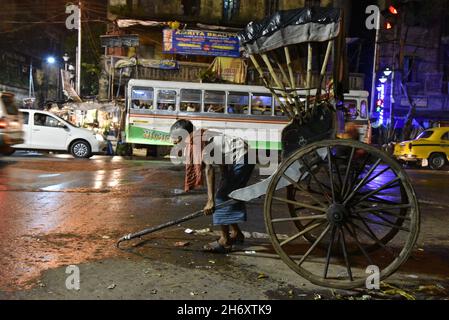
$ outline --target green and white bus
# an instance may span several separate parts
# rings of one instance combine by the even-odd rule
[[[258,86],[203,83],[161,81],[147,80],[130,80],[128,84],[127,97],[126,142],[137,145],[146,145],[167,146],[171,145],[169,134],[170,127],[179,119],[189,119],[198,128],[217,131],[244,138],[252,148],[260,149],[281,150],[281,132],[288,123],[288,118],[283,113],[269,90],[264,87]],[[368,93],[364,91],[351,91],[345,98],[351,107],[354,120],[361,122],[367,122],[368,111],[362,108],[367,108]]]

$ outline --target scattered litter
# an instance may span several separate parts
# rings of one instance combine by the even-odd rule
[[[263,273],[259,273],[258,277],[259,281],[261,279],[266,279],[269,277],[267,275]]]
[[[104,235],[106,236],[102,236],[102,239],[110,239],[110,236]]]
[[[47,286],[43,283],[39,281],[38,284],[39,286],[43,288]]]
[[[322,300],[322,296],[319,294],[315,293],[314,296],[314,300]]]
[[[424,252],[424,249],[422,248],[418,248],[417,251]]]
[[[349,273],[348,275],[347,271],[343,271],[337,274],[337,278],[347,278],[349,277]]]
[[[432,295],[444,295],[447,293],[445,287],[440,284],[435,284],[437,285],[422,285],[415,291],[422,293],[426,293]]]
[[[361,298],[361,300],[372,300],[372,297],[369,295],[363,295]]]
[[[190,292],[190,293],[191,296],[195,296],[199,294],[195,292]]]
[[[188,229],[185,230],[185,233],[188,234],[193,234],[194,232],[194,230],[188,228]]]
[[[410,275],[406,275],[406,277],[414,279],[418,279],[419,277],[417,275],[411,274]]]
[[[159,292],[155,289],[151,290],[150,293],[154,295],[158,293]]]
[[[251,233],[250,232],[242,231],[243,234],[245,238],[251,238]]]
[[[214,264],[217,262],[213,260],[209,260],[209,263]]]
[[[210,228],[207,228],[198,230],[193,231],[196,233],[194,234],[202,235],[207,234],[211,232],[211,229]]]
[[[204,269],[202,268],[207,269],[212,269],[212,267],[210,266],[195,266],[196,269]]]
[[[253,238],[258,239],[268,239],[269,237],[269,235],[264,233],[253,232],[252,235]]]
[[[415,296],[409,293],[404,290],[393,286],[384,282],[382,282],[381,285],[381,292],[384,294],[394,296],[398,295],[403,297],[408,300],[416,300]]]
[[[111,285],[107,287],[107,289],[112,290],[116,288],[116,284],[111,284]]]
[[[202,294],[207,294],[208,292],[207,291],[203,291]]]
[[[293,290],[289,290],[288,293],[289,296],[294,296],[294,291]]]
[[[256,251],[245,251],[245,254],[256,254]]]
[[[176,248],[177,247],[186,247],[190,245],[190,242],[184,241],[180,241],[178,242],[177,242],[174,244]]]

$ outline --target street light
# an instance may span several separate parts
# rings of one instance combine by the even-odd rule
[[[387,82],[388,78],[384,76],[383,76],[379,79],[380,83],[385,84]]]
[[[48,64],[52,64],[56,63],[56,59],[52,56],[48,56],[46,60]]]
[[[383,74],[387,77],[389,77],[392,73],[393,72],[388,66],[383,72]]]
[[[67,71],[68,67],[68,62],[70,59],[69,55],[66,53],[65,53],[63,57],[62,57],[65,63],[65,71]]]

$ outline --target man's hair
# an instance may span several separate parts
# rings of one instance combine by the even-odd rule
[[[174,124],[172,126],[170,130],[170,138],[174,140],[181,140],[185,139],[194,131],[194,127],[192,123],[192,122],[189,121],[184,119],[180,119]]]
[[[194,131],[194,127],[192,123],[189,120],[181,119],[171,126],[170,133],[174,133],[174,132],[182,130],[186,131],[190,134]]]

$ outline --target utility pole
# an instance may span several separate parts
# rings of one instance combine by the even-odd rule
[[[76,91],[79,96],[81,96],[81,61],[82,51],[82,16],[81,1],[79,1],[78,6],[78,17],[77,15],[78,21],[77,20],[78,28],[78,45],[77,49],[76,66]]]
[[[33,71],[33,65],[31,61],[30,66],[29,83],[29,98],[34,98],[35,93],[34,88]]]
[[[377,68],[378,46],[380,34],[381,22],[381,16],[380,13],[377,20],[376,31],[375,41],[374,52],[373,66],[372,75],[372,79],[371,98],[371,102],[370,115],[372,115],[373,111],[375,108],[376,97],[376,93],[377,73],[376,75]]]

